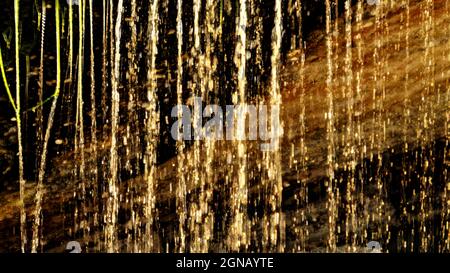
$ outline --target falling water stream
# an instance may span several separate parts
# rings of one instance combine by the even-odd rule
[[[24,137],[17,131],[19,141],[34,141],[34,159],[36,170],[25,173],[29,184],[36,180],[34,200],[25,199],[20,214],[22,251],[47,251],[49,231],[61,226],[65,237],[82,242],[84,252],[305,252],[309,251],[362,252],[369,241],[380,241],[385,252],[450,252],[449,233],[450,202],[449,157],[450,42],[444,36],[450,35],[450,5],[448,0],[397,1],[325,0],[312,6],[308,1],[214,0],[144,0],[118,1],[68,0],[60,4],[58,0],[54,4],[44,1],[36,7],[39,11],[39,47],[36,51],[36,93],[27,105],[35,105],[33,124],[36,132]],[[5,74],[4,83],[16,81],[17,89],[15,110],[20,109],[19,61],[15,61],[17,76]],[[257,136],[273,136],[271,146],[263,139],[251,140],[251,127],[256,124]],[[26,189],[22,170],[19,175],[21,200],[26,197]],[[225,122],[214,128],[202,127],[213,118]],[[26,220],[32,221],[32,238],[28,241]],[[19,162],[29,155],[19,146]],[[231,121],[224,109],[234,104]],[[51,184],[59,190],[52,201]],[[52,220],[57,213],[63,214],[61,219]],[[62,203],[55,210],[54,201]],[[51,61],[55,71],[47,67]],[[16,123],[20,127],[20,112]],[[48,79],[56,79],[53,86]]]

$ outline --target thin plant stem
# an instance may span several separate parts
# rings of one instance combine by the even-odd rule
[[[2,55],[1,46],[0,49],[0,68],[4,85],[8,96],[8,98],[16,114],[17,111],[14,99],[12,96],[7,80],[5,71],[3,62]]]

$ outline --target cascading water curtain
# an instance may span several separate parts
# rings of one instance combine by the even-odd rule
[[[8,222],[20,229],[16,236],[17,245],[7,247],[22,252],[42,252],[63,250],[67,241],[79,241],[85,252],[363,252],[370,241],[380,242],[383,252],[449,252],[450,187],[449,168],[450,42],[442,37],[450,35],[450,5],[448,0],[395,1],[337,0],[310,1],[298,0],[112,0],[97,1],[89,0],[13,0],[14,5],[0,4],[3,12],[12,15],[0,30],[1,104],[5,103],[6,119],[1,118],[0,128],[10,127],[14,164],[3,172],[6,181],[12,180],[16,194],[11,221],[0,222],[0,234],[10,234]],[[0,196],[10,194],[0,184]]]

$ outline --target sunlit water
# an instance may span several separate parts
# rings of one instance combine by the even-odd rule
[[[25,233],[20,240],[32,251],[46,249],[46,203],[51,201],[44,188],[48,184],[43,177],[61,176],[64,191],[72,191],[61,200],[64,236],[82,242],[84,251],[129,252],[197,252],[220,251],[244,252],[363,251],[369,241],[380,241],[386,251],[449,251],[450,183],[449,176],[449,67],[438,63],[450,61],[450,44],[442,34],[450,35],[449,1],[380,1],[376,2],[324,0],[323,5],[323,37],[311,41],[304,35],[303,18],[309,14],[308,6],[302,0],[274,1],[247,0],[231,1],[196,0],[104,1],[96,5],[92,0],[80,0],[63,8],[61,53],[63,90],[59,101],[61,113],[57,112],[53,138],[46,140],[47,112],[37,107],[36,156],[40,162],[36,202],[32,240],[28,245]],[[196,98],[202,98],[202,104],[268,105],[282,109],[282,114],[269,125],[281,124],[283,136],[276,140],[272,150],[262,151],[258,142],[245,140],[175,140],[170,138],[171,106],[188,104],[196,113]],[[54,31],[55,22],[48,18],[56,9],[49,4],[40,7],[41,33]],[[320,76],[306,74],[315,47],[322,49]],[[40,42],[40,59],[54,51],[43,36]],[[74,160],[63,175],[55,174],[58,161]],[[319,94],[310,93],[311,77],[323,85]],[[237,136],[246,136],[247,128],[235,125],[230,132]],[[399,105],[391,106],[392,92],[403,92]],[[43,85],[46,68],[41,61],[38,80]],[[415,39],[422,41],[419,56],[412,48]],[[391,59],[401,53],[404,61],[400,65]],[[45,90],[39,89],[37,101],[43,101]],[[406,95],[418,88],[419,98]],[[192,123],[198,125],[200,116],[193,114]],[[46,160],[47,149],[52,151],[52,160]],[[444,30],[436,30],[436,23],[446,26]],[[319,95],[320,105],[310,105]],[[183,113],[180,109],[175,114],[180,120]],[[392,130],[393,125],[399,128],[400,135]],[[294,107],[295,113],[283,111]]]

